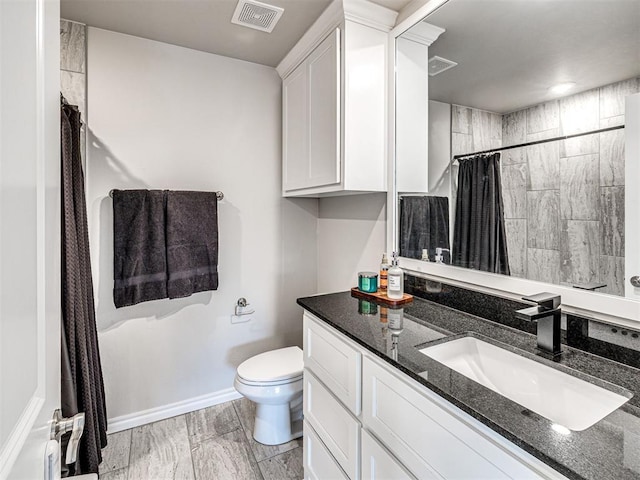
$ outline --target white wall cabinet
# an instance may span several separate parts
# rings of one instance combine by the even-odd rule
[[[292,191],[314,187],[322,187],[340,183],[340,130],[338,121],[340,105],[340,30],[336,29],[283,82],[283,185],[285,191]]]
[[[405,193],[430,193],[429,162],[429,144],[428,140],[429,102],[428,82],[429,76],[429,59],[428,48],[445,30],[425,22],[422,22],[396,40],[396,94],[395,103],[396,141],[396,182],[398,191]]]
[[[330,478],[369,479],[475,479],[480,478],[503,479],[566,479],[560,474],[415,381],[407,377],[306,311],[304,317],[305,380],[304,387],[305,419],[305,441],[310,443],[312,451],[305,450],[304,462],[305,478],[318,478],[318,471],[334,472]],[[352,389],[355,380],[356,398],[361,398],[362,405],[355,410],[350,406],[352,395],[345,395],[345,385]],[[335,391],[329,384],[338,386]]]
[[[395,22],[396,13],[374,4],[360,0],[344,0],[332,3],[277,68],[283,80],[283,196],[297,196],[318,197],[343,194],[387,191],[386,143],[387,33]]]

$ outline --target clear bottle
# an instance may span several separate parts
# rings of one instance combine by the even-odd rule
[[[393,299],[402,299],[404,291],[404,275],[402,269],[398,265],[398,260],[397,253],[393,251],[393,256],[392,265],[387,272],[388,280],[387,297]]]
[[[379,279],[379,292],[386,293],[388,286],[388,276],[389,264],[388,259],[386,253],[383,254],[380,266]]]

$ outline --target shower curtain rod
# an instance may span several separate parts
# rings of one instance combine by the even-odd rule
[[[610,127],[584,132],[574,134],[565,136],[557,137],[535,141],[498,148],[475,152],[473,153],[461,154],[453,156],[454,161],[462,158],[485,154],[499,152],[507,150],[546,143],[554,141],[565,140],[583,136],[611,131],[619,129],[623,129],[625,125],[621,125]]]
[[[216,192],[216,194],[217,200],[220,201],[224,198],[224,196],[223,192],[219,191]],[[112,199],[114,191],[117,191],[117,189],[112,189],[111,191],[110,189],[109,195]]]

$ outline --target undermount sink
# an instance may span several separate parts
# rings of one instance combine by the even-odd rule
[[[622,394],[611,391],[539,362],[471,336],[466,336],[421,349],[420,352],[509,399],[546,418],[559,425],[574,431],[581,431],[591,426],[621,406],[633,395],[620,387],[615,386]]]

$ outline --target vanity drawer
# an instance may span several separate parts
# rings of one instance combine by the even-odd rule
[[[304,374],[304,418],[311,426],[340,466],[347,474],[350,479],[355,480],[359,478],[360,424],[309,370],[305,369]]]
[[[361,468],[363,480],[415,480],[415,478],[403,468],[393,456],[371,435],[364,429],[361,431],[362,439],[362,464]]]
[[[304,425],[303,447],[304,463],[304,476],[305,480],[348,480],[348,478],[336,462],[311,426],[305,420]]]
[[[473,424],[463,421],[460,416],[465,414],[461,411],[455,417],[451,409],[443,408],[444,400],[416,384],[419,390],[406,381],[401,379],[370,358],[365,358],[363,366],[363,395],[365,400],[363,407],[363,425],[377,436],[402,463],[418,478],[471,479],[489,479],[493,480],[513,478],[519,479],[564,478],[559,475],[548,475],[532,470],[531,466],[520,461],[513,452],[509,451],[475,428]]]
[[[362,355],[357,349],[324,326],[309,313],[304,312],[304,344],[303,348],[305,368],[310,369],[346,407],[356,416],[360,414],[361,408],[361,369]]]

